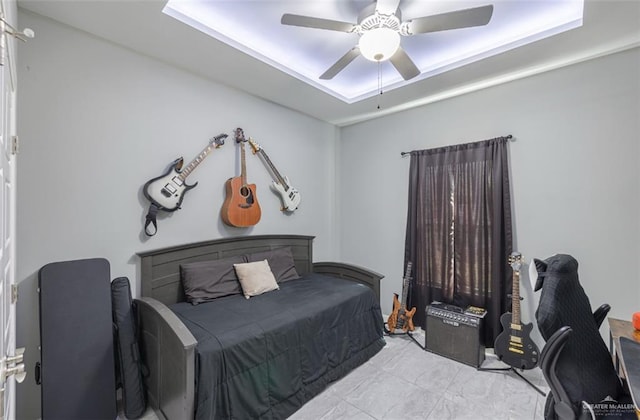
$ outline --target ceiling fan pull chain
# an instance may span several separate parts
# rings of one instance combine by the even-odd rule
[[[377,62],[378,70],[378,92],[379,90],[377,109],[380,110],[381,108],[380,103],[380,99],[383,93],[382,89],[381,74],[381,62],[379,61]]]

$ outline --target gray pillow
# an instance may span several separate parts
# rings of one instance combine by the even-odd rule
[[[209,261],[189,263],[180,265],[181,277],[184,291],[187,301],[195,305],[221,297],[231,295],[242,293],[242,289],[235,271],[233,264],[243,263],[246,262],[246,257],[241,255],[222,259]]]
[[[295,264],[290,246],[277,249],[249,254],[247,256],[247,262],[253,262],[267,260],[270,268],[278,283],[294,280],[300,278],[295,268]]]

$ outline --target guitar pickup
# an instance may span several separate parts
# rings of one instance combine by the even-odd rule
[[[525,353],[523,352],[525,351],[511,347],[509,347],[508,350],[515,353],[521,354],[521,355]]]
[[[170,197],[175,193],[177,192],[177,189],[170,184],[166,184],[164,188],[162,190],[162,194],[166,196],[166,197]]]

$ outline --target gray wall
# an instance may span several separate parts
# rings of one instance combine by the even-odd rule
[[[516,247],[527,259],[548,257],[556,253],[571,253],[580,263],[580,279],[594,306],[607,302],[612,305],[611,316],[627,319],[640,307],[640,270],[637,263],[640,252],[640,77],[640,48],[624,52],[345,128],[341,132],[340,152],[341,158],[338,168],[341,231],[339,238],[342,259],[371,267],[387,276],[381,287],[383,312],[391,313],[392,293],[400,293],[402,281],[409,158],[400,158],[400,152],[475,141],[511,134],[516,138],[510,147],[513,210],[515,215]],[[527,303],[533,307],[537,294]]]
[[[20,295],[17,318],[18,345],[27,347],[28,379],[19,388],[19,419],[36,418],[39,412],[39,395],[32,374],[37,355],[38,335],[37,271],[49,262],[104,256],[110,261],[112,277],[127,276],[133,281],[134,295],[138,286],[135,254],[139,251],[202,240],[245,234],[289,233],[315,235],[315,258],[319,260],[337,259],[332,249],[335,207],[333,187],[336,127],[231,89],[213,83],[36,15],[20,13],[21,27],[32,27],[39,35],[19,50],[19,68],[18,131],[22,142],[18,162],[17,278]],[[148,240],[141,232],[147,205],[141,194],[141,187],[148,179],[160,175],[168,164],[181,155],[189,161],[205,147],[209,138],[221,132],[231,133],[238,126],[262,145],[278,168],[302,193],[301,209],[290,215],[281,214],[279,198],[269,190],[270,177],[260,159],[249,153],[247,157],[248,180],[257,184],[257,196],[262,208],[262,221],[252,229],[228,228],[220,222],[219,213],[224,197],[224,181],[239,174],[237,149],[232,138],[220,149],[214,151],[188,178],[188,182],[199,182],[198,186],[186,194],[182,209],[159,220],[159,234]]]

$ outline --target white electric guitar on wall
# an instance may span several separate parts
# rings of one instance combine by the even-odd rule
[[[229,136],[226,134],[220,134],[210,140],[208,146],[183,169],[183,159],[182,157],[174,161],[168,171],[164,174],[156,178],[150,180],[143,186],[143,191],[146,198],[160,209],[171,212],[179,209],[185,193],[196,186],[197,182],[191,185],[186,184],[186,179],[189,175],[208,155],[213,149],[221,147],[224,143],[224,139]]]
[[[271,161],[265,151],[261,148],[259,144],[250,138],[248,140],[252,148],[254,154],[259,153],[263,158],[270,169],[272,174],[275,179],[271,185],[272,190],[279,194],[283,204],[281,210],[291,212],[295,211],[299,206],[301,199],[299,191],[292,187],[289,180],[286,176],[282,176]]]

